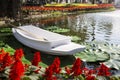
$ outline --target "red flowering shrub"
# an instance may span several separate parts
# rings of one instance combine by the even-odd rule
[[[85,76],[89,76],[96,73],[96,70],[85,68],[83,69],[83,73]]]
[[[20,49],[16,49],[15,54],[14,52],[14,56],[15,60],[20,59],[24,56],[23,49],[21,47]]]
[[[90,76],[92,75],[88,76],[87,76],[86,80],[96,80],[95,77],[96,76]]]
[[[54,71],[53,73],[53,66],[52,65],[50,66],[47,68],[46,67],[45,75],[42,76],[46,78],[46,80],[56,80],[58,79],[54,76],[53,75]]]
[[[41,61],[40,52],[36,52],[34,55],[32,62],[32,65],[37,66],[38,66],[39,62]]]
[[[62,79],[68,80],[70,78],[77,80],[77,79],[79,80],[80,78],[82,79],[84,78],[86,80],[96,80],[96,76],[109,76],[112,74],[108,71],[110,71],[110,68],[109,68],[103,64],[101,64],[99,68],[95,70],[86,68],[83,67],[82,60],[79,59],[81,58],[77,58],[73,64],[72,67],[68,67],[66,66],[64,70],[64,71],[63,73],[60,67],[60,62],[61,64],[59,57],[56,57],[53,62],[49,67],[42,71],[42,68],[37,66],[40,64],[37,64],[41,61],[40,52],[36,52],[34,55],[32,62],[32,65],[35,65],[33,66],[27,64],[23,65],[21,59],[24,56],[23,51],[22,49],[18,49],[15,51],[14,58],[10,56],[8,52],[5,52],[2,48],[0,51],[0,70],[1,74],[2,72],[6,73],[5,72],[7,65],[9,69],[10,66],[9,79],[10,80],[21,80],[21,77],[24,75],[29,75],[29,76],[33,74],[38,74],[36,75],[38,78],[34,80],[38,80],[43,74],[42,79],[49,80],[64,80]],[[58,78],[63,77],[60,79]],[[38,67],[35,67],[36,66]],[[32,70],[29,70],[30,69]]]
[[[110,70],[110,68],[109,68],[103,64],[102,63],[98,69],[98,74],[96,75],[101,76],[110,76],[111,75]]]
[[[53,62],[51,66],[53,67],[53,72],[58,73],[56,74],[60,73],[61,68],[60,67],[60,59],[57,57],[56,57]]]
[[[82,70],[81,65],[82,67],[82,60],[81,62],[80,58],[77,58],[73,65],[71,72],[73,72],[73,76],[77,76],[81,74],[82,74]]]
[[[0,50],[0,62],[1,62],[6,54],[6,53],[3,48]]]
[[[66,72],[69,76],[71,72],[71,69],[70,68],[66,66],[65,69]]]
[[[21,61],[20,59],[17,59],[13,65],[12,66],[10,71],[9,78],[11,80],[21,80],[21,76],[23,76],[25,69],[24,71],[24,66]]]
[[[10,53],[6,53],[6,54],[3,59],[2,62],[2,66],[0,67],[4,68],[11,65],[13,61],[13,60],[9,54]]]
[[[44,77],[46,77],[46,80],[56,80],[58,79],[54,76],[55,72],[56,74],[60,73],[61,68],[60,67],[60,59],[57,57],[56,57],[51,65],[47,68],[46,69]]]

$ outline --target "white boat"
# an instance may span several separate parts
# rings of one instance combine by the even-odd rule
[[[84,50],[85,48],[86,47],[72,42],[71,43],[71,38],[67,36],[62,35],[48,31],[45,30],[35,26],[31,25],[26,25],[28,26],[21,26],[16,28],[12,28],[12,31],[16,39],[22,43],[23,44],[34,49],[45,52],[49,54],[56,55],[72,55],[78,52],[80,52]]]

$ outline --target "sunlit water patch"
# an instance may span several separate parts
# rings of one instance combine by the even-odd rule
[[[55,26],[59,27],[66,28],[70,29],[70,32],[66,33],[68,35],[72,35],[72,36],[74,35],[80,37],[82,42],[99,41],[111,43],[120,44],[120,22],[119,24],[120,18],[120,14],[119,16],[120,10],[116,10],[116,11],[109,12],[93,13],[84,14],[76,15],[64,16],[57,18],[59,17],[55,18],[55,17],[51,19],[47,19],[43,20],[41,19],[39,22],[40,26],[45,27]]]

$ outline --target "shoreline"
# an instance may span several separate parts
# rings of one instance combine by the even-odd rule
[[[100,8],[96,8],[92,9],[88,8],[83,9],[74,11],[51,11],[47,10],[49,11],[44,11],[42,12],[38,10],[39,11],[35,10],[31,10],[31,8],[29,11],[26,9],[27,10],[23,9],[22,13],[24,17],[25,18],[21,17],[21,19],[25,20],[32,19],[47,18],[50,17],[48,18],[53,17],[57,17],[71,15],[78,14],[91,13],[104,12],[108,12],[116,10],[117,9],[113,6],[109,6],[111,7]],[[11,23],[12,21],[12,23],[16,21],[13,19],[11,19],[3,17],[4,18],[0,18],[0,27],[8,25],[5,23],[5,19],[10,20]],[[18,21],[20,20],[19,18]]]

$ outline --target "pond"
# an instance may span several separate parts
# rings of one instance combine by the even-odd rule
[[[76,15],[65,16],[54,18],[56,17],[44,19],[39,20],[39,22],[36,22],[40,24],[40,27],[48,27],[48,26],[50,27],[55,26],[63,28],[67,28],[70,29],[70,32],[64,34],[68,35],[67,34],[71,35],[75,35],[81,38],[81,42],[85,42],[96,41],[106,42],[116,44],[120,44],[120,35],[119,37],[120,33],[119,34],[120,30],[120,25],[119,20],[120,22],[120,16],[119,14],[120,10],[116,10],[116,11],[109,12],[93,13],[84,14]]]

